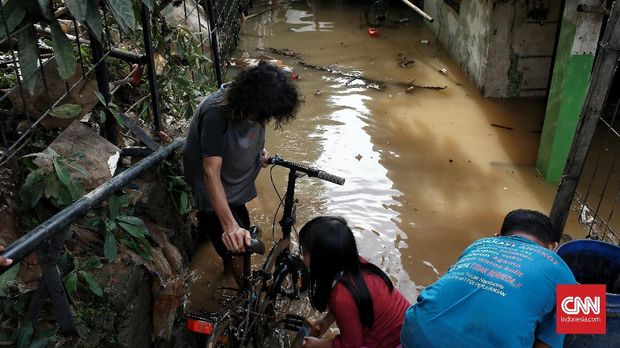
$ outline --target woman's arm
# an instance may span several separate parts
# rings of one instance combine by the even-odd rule
[[[323,339],[312,337],[304,337],[303,347],[310,348],[333,348],[333,346],[332,339]]]
[[[323,318],[316,321],[313,326],[314,326],[314,330],[316,330],[319,332],[318,337],[321,337],[329,328],[336,320],[335,315],[330,311],[328,311],[328,312]]]

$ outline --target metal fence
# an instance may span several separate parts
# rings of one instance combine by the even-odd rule
[[[605,26],[605,32],[600,42],[587,96],[563,176],[550,215],[561,233],[568,218],[572,226],[576,223],[584,227],[587,238],[602,240],[620,245],[620,218],[618,214],[620,210],[620,166],[618,162],[620,154],[620,86],[620,75],[618,71],[620,54],[620,10],[617,1],[612,9]]]
[[[152,151],[157,148],[157,133],[166,127],[162,123],[162,105],[159,94],[158,81],[162,76],[156,76],[154,36],[161,36],[159,27],[152,29],[153,19],[147,5],[141,4],[139,22],[140,28],[130,33],[123,31],[106,2],[99,2],[98,11],[102,18],[103,33],[100,40],[92,40],[92,32],[74,18],[61,1],[49,1],[49,9],[72,45],[71,54],[76,57],[75,71],[63,78],[58,73],[56,58],[59,54],[52,49],[51,40],[58,40],[58,32],[50,25],[37,24],[11,28],[12,4],[20,0],[0,1],[0,60],[0,165],[1,166],[27,146],[35,133],[44,129],[51,129],[66,125],[67,120],[89,116],[97,123],[101,123],[101,132],[110,142],[117,144],[119,116],[127,123],[127,131],[141,141]],[[167,5],[183,8],[184,21],[197,21],[198,28],[189,28],[190,33],[199,39],[201,54],[212,59],[213,75],[217,77],[210,82],[215,88],[223,82],[227,60],[234,51],[238,42],[243,13],[250,7],[250,0],[185,0]],[[126,99],[123,90],[129,84],[137,85],[148,82],[148,88],[134,88],[131,97],[136,103],[116,102]],[[36,67],[32,73],[24,75],[27,54],[36,55]],[[38,44],[36,49],[28,51],[22,46],[23,37],[35,37]],[[136,112],[152,126],[127,118],[130,111]],[[34,80],[34,88],[29,88],[26,82]],[[195,75],[191,69],[187,69],[193,82]],[[115,108],[107,107],[113,97]],[[143,130],[146,125],[152,130],[151,134]],[[99,92],[102,98],[98,98],[95,91]]]

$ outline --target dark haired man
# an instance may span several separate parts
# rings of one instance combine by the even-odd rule
[[[470,245],[445,275],[421,292],[416,303],[407,310],[401,336],[402,345],[406,348],[419,347],[562,347],[564,336],[556,333],[555,315],[556,289],[557,284],[575,284],[575,278],[566,264],[554,252],[558,245],[559,240],[548,217],[541,213],[529,210],[514,210],[505,217],[499,236],[479,240]]]
[[[192,187],[195,205],[198,210],[199,228],[201,233],[206,233],[224,262],[225,272],[233,271],[233,259],[227,251],[242,252],[250,240],[248,229],[251,222],[245,204],[257,196],[254,182],[262,166],[266,165],[268,154],[264,149],[265,139],[265,125],[272,121],[279,127],[295,117],[300,101],[300,96],[295,86],[285,72],[274,66],[263,62],[254,67],[239,73],[235,79],[201,102],[191,122],[184,149],[184,169],[186,179]]]

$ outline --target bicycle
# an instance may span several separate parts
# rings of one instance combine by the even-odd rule
[[[279,223],[283,237],[274,244],[260,269],[251,270],[251,254],[264,254],[266,248],[260,239],[260,230],[254,226],[250,228],[252,240],[245,253],[240,253],[243,258],[243,279],[240,289],[219,288],[214,298],[221,303],[221,311],[210,315],[202,313],[191,313],[187,315],[187,327],[192,331],[207,335],[206,348],[225,347],[245,347],[251,344],[255,347],[263,347],[264,341],[274,327],[281,324],[277,316],[277,304],[285,299],[292,300],[300,300],[299,295],[307,289],[307,271],[301,258],[292,254],[290,249],[291,243],[290,236],[296,220],[296,201],[294,197],[296,180],[304,176],[315,177],[340,185],[344,185],[345,179],[328,173],[319,169],[287,161],[276,155],[268,159],[272,171],[275,166],[281,166],[289,169],[287,188],[284,198],[280,196],[273,182],[272,172],[270,172],[272,183],[280,200],[276,214],[284,204],[283,216]],[[283,321],[286,329],[295,330],[303,324],[303,317],[288,313]]]

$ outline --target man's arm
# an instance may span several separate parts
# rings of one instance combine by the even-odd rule
[[[251,241],[250,233],[239,226],[232,213],[228,204],[224,188],[221,179],[221,174],[222,158],[217,156],[209,156],[203,158],[202,167],[203,165],[203,177],[211,203],[222,226],[223,230],[222,239],[227,249],[231,251],[241,252],[245,251],[245,245],[249,245]]]
[[[534,343],[533,348],[551,348],[551,347],[542,341],[538,339],[536,339]]]
[[[1,256],[0,257],[0,266],[8,266],[12,264],[12,260],[10,259],[5,258]],[[0,252],[4,250],[4,247],[2,246],[0,246]]]

